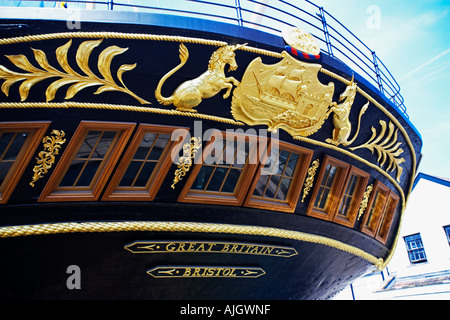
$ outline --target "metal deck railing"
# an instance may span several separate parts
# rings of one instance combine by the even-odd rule
[[[319,42],[324,53],[343,62],[379,89],[407,117],[406,109],[399,85],[387,68],[377,55],[353,33],[322,7],[319,6],[308,0],[215,0],[208,1],[202,0],[116,0],[93,1],[82,0],[56,1],[21,0],[23,1],[0,1],[0,5],[9,6],[61,7],[87,9],[112,10],[163,13],[197,17],[234,24],[263,31],[281,36],[281,30],[288,26],[300,27],[314,36]]]

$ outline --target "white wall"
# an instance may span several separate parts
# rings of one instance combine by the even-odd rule
[[[412,192],[405,211],[402,225],[400,231],[400,236],[395,253],[389,265],[390,272],[397,272],[399,276],[407,276],[446,270],[450,270],[450,248],[444,230],[443,226],[450,225],[450,187],[422,178],[418,182],[416,186]],[[411,265],[403,237],[418,233],[420,233],[428,261],[429,262]]]

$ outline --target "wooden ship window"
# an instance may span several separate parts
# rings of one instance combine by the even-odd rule
[[[273,149],[270,154],[267,154],[258,171],[254,179],[245,203],[245,206],[257,208],[287,212],[294,212],[301,192],[301,188],[305,178],[308,167],[311,161],[313,151],[280,141],[278,150]]]
[[[90,122],[89,121],[82,121],[78,127],[71,140],[43,191],[38,201],[78,201],[97,200],[101,192],[129,138],[135,125],[134,123]]]
[[[339,203],[338,199],[341,193],[348,172],[350,168],[350,165],[336,159],[326,156],[320,172],[318,176],[316,186],[314,189],[307,213],[308,215],[322,219],[331,221],[334,218],[337,206]]]
[[[255,172],[257,168],[257,151],[258,145],[256,137],[235,133],[216,132],[215,136],[211,140],[206,146],[203,151],[202,158],[202,163],[198,163],[193,167],[192,172],[179,196],[178,201],[183,202],[218,204],[232,205],[237,206],[242,205]]]
[[[51,122],[5,122],[0,124],[0,203],[3,204],[7,202],[30,160],[40,143],[45,132]]]
[[[376,239],[384,244],[386,243],[392,223],[395,214],[399,199],[399,197],[391,190],[387,199],[382,220],[377,234]]]
[[[111,200],[152,201],[155,197],[172,163],[171,154],[177,152],[182,144],[172,141],[172,133],[179,128],[145,124],[141,124],[136,133],[120,164],[102,198],[102,200]],[[179,142],[183,141],[188,132],[187,128],[182,135],[178,135]]]
[[[362,232],[374,237],[382,243],[386,242],[395,212],[398,204],[399,198],[395,193],[379,181],[376,181],[371,198],[369,201],[368,208],[364,217],[361,227]]]
[[[369,179],[369,174],[355,167],[351,167],[351,169],[348,175],[346,182],[344,186],[343,193],[341,197],[339,197],[340,201],[337,211],[333,221],[340,224],[350,227],[353,227],[356,220],[356,218],[364,193],[367,183]]]

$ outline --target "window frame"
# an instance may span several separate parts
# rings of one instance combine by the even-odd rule
[[[426,263],[429,261],[428,260],[424,246],[424,244],[420,233],[421,232],[409,235],[403,237],[405,244],[409,261],[410,261],[411,265],[417,265],[422,263]],[[407,238],[410,238],[417,235],[418,235],[420,239],[422,246],[415,249],[409,249],[408,246]],[[423,251],[424,259],[412,260],[411,261],[411,257],[410,252],[414,250],[419,250]]]
[[[285,200],[272,199],[263,197],[256,196],[253,194],[265,165],[265,163],[269,156],[272,149],[268,148],[268,152],[266,152],[261,162],[250,186],[248,194],[244,203],[244,206],[248,207],[278,211],[292,213],[295,211],[305,178],[313,156],[314,151],[286,142],[277,140],[279,151],[284,150],[293,153],[298,154],[301,161],[298,161],[292,175],[292,178],[288,193]],[[270,142],[269,148],[272,144]]]
[[[399,201],[399,196],[390,190],[384,206],[382,218],[380,220],[376,236],[375,238],[382,243],[385,244],[390,233],[390,230],[392,226],[393,219],[397,210],[398,205]],[[391,202],[392,200],[394,204],[392,208],[390,208]],[[383,236],[382,232],[385,233]]]
[[[123,156],[102,197],[102,201],[153,201],[167,174],[172,165],[172,153],[178,153],[182,146],[185,139],[189,132],[189,128],[169,126],[149,124],[140,124],[138,127],[134,136]],[[176,130],[180,130],[177,141],[170,140],[164,149],[162,154],[151,174],[147,183],[149,187],[119,187],[119,184],[135,155],[146,133],[167,134],[171,135]]]
[[[333,221],[339,224],[349,227],[353,227],[356,221],[357,216],[366,187],[370,177],[370,174],[356,167],[351,166],[346,178],[345,182],[342,188],[339,196],[339,200],[335,209]],[[360,177],[360,178],[352,199],[351,202],[349,214],[346,216],[339,214],[339,210],[342,202],[344,200],[345,192],[350,181],[351,175],[356,175]]]
[[[368,205],[361,224],[360,229],[362,232],[376,239],[383,244],[386,244],[387,239],[389,235],[392,224],[393,219],[397,211],[399,200],[399,196],[392,190],[386,186],[381,182],[377,180],[374,185],[373,191],[369,200]],[[380,212],[376,218],[373,228],[367,227],[366,224],[369,217],[369,213],[375,199],[376,194],[378,190],[386,191],[386,196],[380,209]],[[386,206],[391,202],[389,201],[394,201],[395,205],[394,204],[393,209],[388,212],[386,212],[390,209]],[[386,221],[386,228],[384,237],[381,233],[381,228],[383,228],[384,221]],[[387,216],[388,220],[385,220]]]
[[[71,139],[66,149],[60,159],[54,171],[39,197],[38,202],[54,202],[85,201],[97,201],[103,189],[127,143],[137,123],[121,122],[81,121]],[[87,190],[71,190],[67,187],[62,187],[67,190],[56,190],[64,177],[83,143],[85,138],[90,131],[115,131],[119,134],[114,144],[108,150],[109,154],[102,160],[101,167],[101,172],[93,178]]]
[[[202,203],[232,206],[241,206],[243,203],[255,172],[258,166],[257,160],[258,152],[259,138],[251,135],[233,132],[234,133],[217,130],[214,130],[208,142],[199,156],[201,157],[201,162],[200,164],[196,158],[195,164],[178,198],[178,202],[193,203]],[[254,144],[249,151],[246,162],[243,167],[242,171],[234,189],[233,193],[207,191],[190,190],[196,178],[204,164],[204,161],[214,146],[215,138],[214,137],[220,133],[225,144],[228,137],[246,139]]]
[[[443,226],[444,231],[447,241],[447,242],[450,247],[450,225],[446,225],[448,226]]]
[[[340,203],[339,199],[341,194],[342,194],[342,190],[347,179],[347,175],[351,168],[351,165],[342,161],[326,155],[320,171],[316,181],[314,189],[312,193],[310,202],[307,211],[307,215],[313,217],[318,218],[323,220],[332,221],[336,214],[337,208]],[[331,195],[331,203],[323,210],[314,206],[315,201],[320,189],[321,185],[326,169],[329,164],[338,168],[339,169],[338,176],[336,176],[336,179],[331,187],[329,198]]]
[[[384,211],[384,207],[387,199],[389,195],[390,189],[377,179],[374,186],[374,187],[369,200],[368,205],[363,218],[360,228],[362,232],[372,237],[376,235],[381,218]],[[365,226],[370,216],[370,211],[375,200],[377,193],[379,189],[387,194],[380,209],[380,213],[375,217],[374,224],[373,228]]]
[[[14,190],[33,156],[41,142],[45,133],[50,125],[51,121],[35,121],[31,122],[0,122],[0,131],[13,132],[20,132],[29,131],[30,133],[25,142],[22,146],[6,176],[0,187],[0,204],[6,204],[10,198]]]

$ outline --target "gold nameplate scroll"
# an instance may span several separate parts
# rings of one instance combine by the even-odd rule
[[[148,274],[155,278],[257,278],[265,274],[265,271],[259,267],[236,267],[232,266],[228,267],[218,266],[159,266],[147,271]]]
[[[198,241],[137,241],[123,247],[133,253],[217,253],[240,254],[258,255],[282,257],[291,257],[298,254],[294,248],[290,247],[276,246],[256,244],[231,242],[220,242]]]

